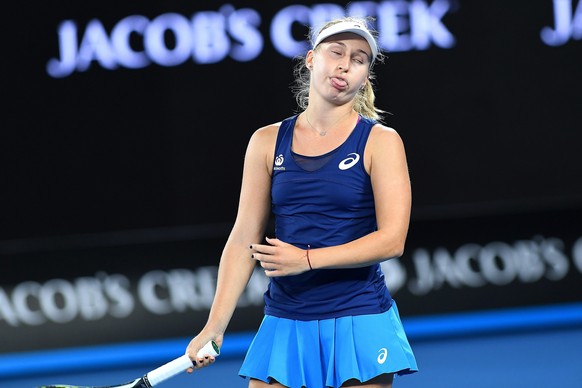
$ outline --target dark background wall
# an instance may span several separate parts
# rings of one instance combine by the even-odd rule
[[[3,196],[2,240],[131,229],[232,221],[236,207],[243,153],[250,134],[258,127],[291,116],[296,106],[290,90],[293,61],[276,47],[289,33],[296,43],[303,41],[306,30],[300,23],[279,22],[281,14],[307,23],[344,10],[366,10],[378,19],[377,27],[388,56],[386,64],[377,66],[377,105],[390,113],[384,121],[398,130],[406,142],[414,187],[415,217],[449,218],[451,207],[464,214],[489,214],[491,210],[536,210],[542,207],[579,207],[582,195],[580,152],[580,56],[579,25],[557,47],[546,44],[541,36],[545,28],[555,28],[553,2],[470,2],[444,0],[412,2],[402,1],[336,3],[299,2],[231,2],[231,9],[218,2],[166,2],[151,6],[139,1],[82,3],[69,1],[15,7],[4,26],[2,88],[5,100],[2,118]],[[247,54],[254,59],[243,62],[235,60],[232,52],[214,63],[201,63],[195,54],[210,42],[221,41],[230,51],[240,49],[243,33],[234,33],[229,21],[215,21],[246,9],[254,11],[255,19],[245,14],[239,15],[262,40],[262,49]],[[128,45],[140,55],[155,37],[165,38],[166,57],[173,56],[175,64],[158,65],[154,54],[144,55],[149,62],[136,69],[125,66],[114,30],[131,25],[125,18],[138,15],[146,18],[147,33],[130,33]],[[75,22],[77,65],[86,69],[65,70],[57,79],[48,74],[49,62],[58,59],[64,69],[71,62],[60,52],[75,44],[59,39],[64,22]],[[184,57],[171,54],[177,44],[187,44]],[[243,41],[243,49],[254,50],[251,44]],[[150,32],[157,26],[163,33]]]

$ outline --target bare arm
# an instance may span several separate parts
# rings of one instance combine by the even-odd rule
[[[188,344],[187,353],[192,360],[196,360],[196,352],[209,340],[215,340],[220,347],[222,343],[223,335],[235,310],[238,300],[243,292],[252,274],[256,262],[251,259],[250,244],[261,240],[264,235],[270,212],[270,195],[272,158],[277,129],[276,125],[259,129],[254,133],[249,142],[245,157],[241,190],[236,220],[222,253],[219,266],[216,292],[206,325],[200,333]],[[206,365],[214,359],[204,361],[198,365]]]
[[[346,244],[310,250],[309,255],[313,268],[345,268],[366,266],[402,255],[408,230],[411,207],[411,188],[404,146],[400,137],[394,130],[377,124],[371,133],[364,156],[366,169],[370,174],[375,201],[378,230]],[[284,276],[297,274],[310,269],[306,256],[307,252],[277,239],[268,239],[269,245],[253,245],[254,257],[260,261],[268,276]]]

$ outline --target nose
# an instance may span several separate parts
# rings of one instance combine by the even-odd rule
[[[338,63],[338,70],[342,71],[343,72],[347,71],[349,68],[349,61],[342,61]]]

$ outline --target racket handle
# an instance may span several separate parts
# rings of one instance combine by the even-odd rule
[[[178,374],[193,366],[193,364],[188,355],[183,355],[147,373],[146,377],[149,384],[153,387],[166,380],[177,375]],[[203,357],[207,354],[215,357],[219,355],[220,351],[217,345],[214,341],[210,341],[202,348],[201,348],[197,354],[198,357]]]

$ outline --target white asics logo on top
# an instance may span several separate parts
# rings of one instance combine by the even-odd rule
[[[360,158],[359,154],[355,153],[351,153],[347,155],[348,157],[340,162],[338,166],[340,170],[346,170],[352,167],[356,164],[357,164]]]
[[[383,364],[386,360],[387,359],[388,351],[386,348],[382,348],[377,352],[381,354],[378,355],[377,361],[379,364]]]

